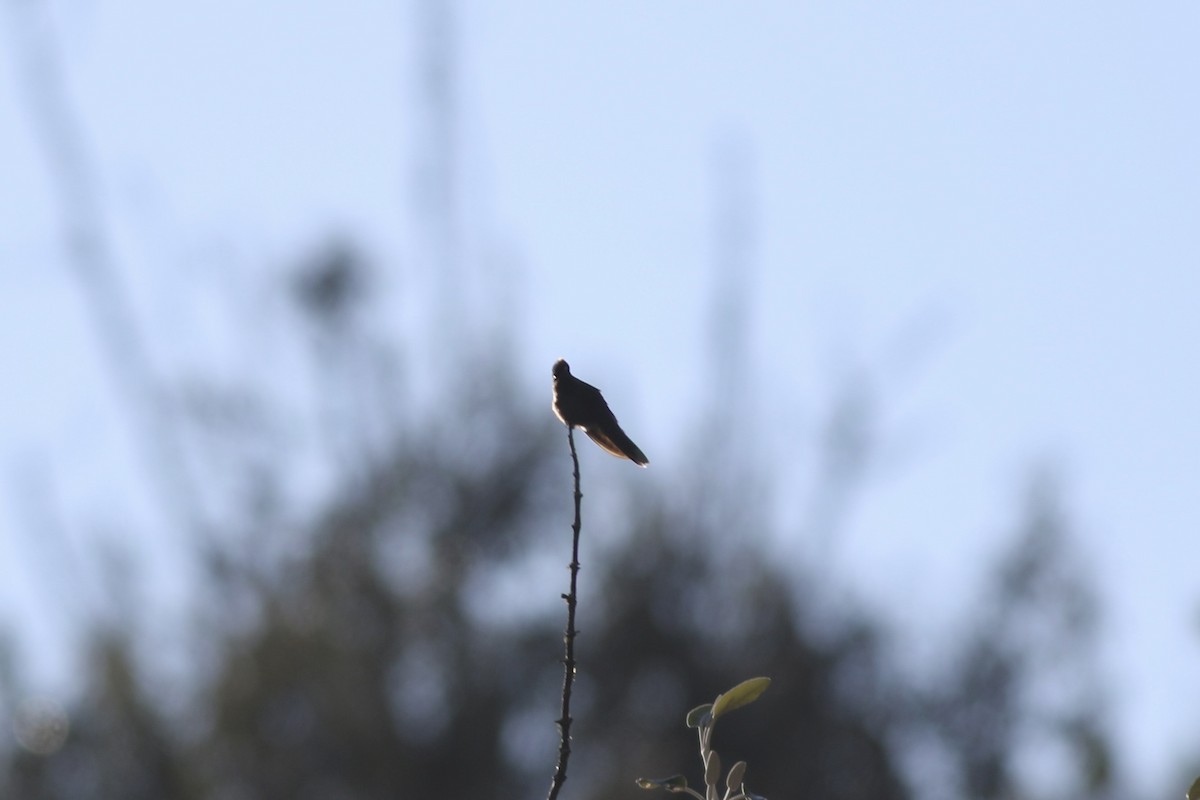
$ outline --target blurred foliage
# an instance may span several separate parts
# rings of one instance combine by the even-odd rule
[[[149,680],[154,664],[134,630],[99,626],[92,639],[89,682],[69,708],[70,732],[62,746],[47,755],[14,744],[0,755],[0,796],[33,800],[145,797],[203,800],[541,796],[554,765],[565,571],[545,579],[544,564],[569,560],[570,478],[563,433],[543,397],[528,398],[512,383],[505,353],[484,347],[475,355],[451,354],[441,398],[432,411],[387,415],[379,405],[406,401],[378,389],[405,382],[379,379],[403,360],[355,306],[370,296],[369,276],[352,249],[337,247],[292,283],[301,326],[309,327],[316,391],[339,435],[368,419],[384,419],[330,446],[336,464],[353,463],[328,490],[283,513],[283,497],[296,495],[287,446],[268,430],[280,415],[252,385],[229,390],[256,413],[176,418],[189,440],[233,475],[243,502],[218,504],[196,549],[206,586],[184,636],[195,665],[186,685]],[[678,732],[685,710],[751,674],[772,676],[772,690],[755,712],[723,723],[719,746],[728,762],[750,761],[756,788],[771,797],[882,800],[908,798],[1096,797],[1112,790],[1114,771],[1092,652],[1098,613],[1050,478],[1037,477],[1013,542],[936,674],[913,677],[897,667],[897,646],[883,622],[862,611],[815,612],[814,594],[834,587],[810,580],[815,565],[780,560],[758,543],[773,539],[745,475],[723,482],[718,467],[701,465],[687,483],[642,482],[590,491],[585,473],[584,541],[605,530],[607,547],[587,546],[582,580],[575,752],[565,792],[580,798],[640,797],[633,778],[685,765],[693,743]],[[1028,758],[1050,749],[1068,769],[1052,793],[1039,787]],[[11,708],[23,694],[17,670],[5,669],[4,702]]]
[[[122,402],[164,521],[197,576],[193,610],[166,644],[153,634],[166,612],[138,601],[136,568],[98,576],[110,607],[92,610],[83,681],[69,703],[32,702],[13,636],[0,636],[0,711],[11,720],[12,739],[0,740],[0,797],[24,800],[363,800],[402,797],[503,798],[543,796],[553,772],[561,670],[562,605],[571,516],[571,483],[563,432],[549,410],[549,365],[544,393],[532,398],[514,383],[508,329],[517,295],[503,271],[464,264],[457,218],[455,54],[451,5],[425,2],[421,72],[428,80],[413,118],[425,126],[422,236],[436,290],[408,306],[432,306],[422,352],[398,342],[397,326],[371,303],[380,292],[358,248],[343,241],[320,248],[267,297],[245,293],[229,303],[252,308],[235,340],[260,356],[249,375],[155,370],[153,336],[141,331],[101,209],[105,198],[54,58],[42,4],[18,4],[30,108],[59,195],[69,262]],[[574,750],[564,794],[580,798],[641,797],[633,779],[688,764],[692,743],[678,732],[685,711],[752,674],[772,677],[771,690],[748,715],[732,715],[715,738],[728,763],[750,762],[755,789],[771,797],[841,800],[1115,797],[1114,767],[1093,651],[1098,612],[1051,478],[1036,477],[1009,549],[933,670],[902,669],[905,645],[880,617],[827,600],[840,590],[821,565],[781,557],[763,543],[780,540],[764,498],[780,489],[754,465],[753,408],[737,407],[746,376],[745,201],[729,189],[712,332],[714,396],[702,399],[691,473],[668,482],[661,460],[635,484],[601,485],[586,470]],[[866,376],[854,376],[834,393],[804,534],[826,547],[878,450],[876,400]],[[101,552],[90,565],[140,564]],[[38,542],[58,534],[44,526],[26,533]]]

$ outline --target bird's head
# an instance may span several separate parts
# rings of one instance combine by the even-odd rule
[[[568,363],[564,359],[560,359],[556,361],[553,367],[552,373],[555,380],[569,376],[570,376],[570,371]]]

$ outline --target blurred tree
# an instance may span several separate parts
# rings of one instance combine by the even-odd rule
[[[756,671],[774,676],[771,701],[723,724],[718,746],[727,764],[742,758],[750,763],[751,785],[775,797],[898,798],[909,797],[884,741],[883,709],[863,698],[877,695],[887,679],[879,667],[879,634],[868,620],[838,620],[819,637],[806,633],[806,621],[793,604],[789,584],[796,576],[768,563],[761,549],[745,541],[725,559],[711,545],[717,532],[682,526],[672,515],[652,508],[636,515],[638,529],[631,543],[606,569],[601,589],[603,625],[587,642],[592,698],[577,735],[594,749],[579,760],[604,764],[603,774],[589,774],[582,797],[639,797],[629,785],[629,775],[664,775],[693,763],[695,742],[682,728],[683,711]]]
[[[514,797],[541,794],[553,764],[561,619],[541,613],[505,612],[494,594],[507,578],[553,597],[562,588],[536,579],[548,550],[554,562],[566,561],[569,483],[560,429],[543,403],[525,399],[496,367],[484,393],[453,384],[437,416],[395,432],[390,446],[317,504],[299,525],[253,503],[238,526],[266,543],[286,533],[292,546],[246,558],[216,558],[195,647],[206,652],[206,666],[181,715],[141,689],[131,641],[103,636],[92,661],[96,679],[74,709],[68,743],[52,756],[12,750],[0,770],[0,796],[30,798],[146,797],[255,798]],[[580,797],[642,797],[632,778],[690,766],[694,744],[679,724],[687,708],[753,673],[774,677],[770,700],[727,722],[718,737],[724,758],[749,760],[753,785],[772,796],[842,798],[1099,796],[1111,785],[1112,767],[1090,655],[1097,608],[1069,542],[1053,483],[1038,481],[1013,551],[1002,560],[961,645],[931,689],[905,682],[892,667],[887,632],[862,614],[815,621],[797,605],[795,585],[812,567],[771,561],[756,542],[770,538],[728,525],[765,525],[740,495],[723,495],[720,480],[695,481],[705,500],[671,490],[628,494],[621,519],[603,519],[607,509],[585,502],[585,536],[602,525],[618,543],[584,566],[575,760],[567,790]],[[1018,767],[1031,746],[1048,738],[1060,744],[1069,776],[1060,795],[1036,791]],[[962,785],[941,792],[905,766],[910,738],[940,741],[939,757]],[[378,339],[358,332],[337,348],[381,358]]]
[[[28,747],[8,752],[7,770],[0,774],[0,797],[34,800],[57,798],[85,800],[118,797],[134,800],[154,800],[165,797],[187,800],[204,796],[197,763],[179,748],[169,726],[145,690],[128,641],[120,632],[99,630],[93,641],[89,661],[93,666],[92,679],[70,716],[65,738],[46,751]]]
[[[999,560],[976,615],[970,619],[957,656],[948,659],[934,689],[925,695],[924,719],[945,748],[944,756],[954,765],[962,796],[981,798],[1068,796],[1106,797],[1115,792],[1113,755],[1104,723],[1103,691],[1097,666],[1098,602],[1074,548],[1055,475],[1043,469],[1032,478],[1023,517],[1010,551]],[[1046,783],[1057,786],[1060,794],[1048,793]]]
[[[89,682],[69,709],[70,731],[56,749],[12,745],[0,752],[0,797],[39,800],[150,798],[221,800],[539,797],[553,768],[561,627],[556,583],[543,581],[545,563],[565,564],[570,482],[564,444],[544,393],[535,401],[512,383],[511,352],[471,328],[457,228],[451,13],[430,2],[430,90],[432,144],[448,142],[428,163],[430,260],[439,280],[431,361],[452,358],[430,405],[417,402],[402,366],[409,352],[371,310],[372,276],[355,247],[342,242],[323,248],[285,284],[297,315],[288,319],[280,350],[304,341],[314,414],[306,418],[292,380],[281,390],[257,372],[238,384],[201,374],[168,386],[151,360],[114,265],[82,144],[73,130],[51,62],[34,44],[29,62],[48,143],[57,142],[72,256],[163,501],[176,525],[192,534],[203,580],[195,623],[181,632],[197,665],[164,693],[144,678],[155,644],[102,627],[88,656]],[[692,743],[679,725],[687,708],[754,674],[774,678],[769,700],[722,725],[718,745],[728,760],[749,760],[752,785],[777,798],[1048,797],[1020,768],[1032,741],[1065,744],[1060,762],[1070,767],[1055,797],[1097,796],[1112,787],[1111,756],[1089,663],[1096,608],[1068,545],[1053,486],[1040,484],[1015,551],[1003,561],[961,648],[930,688],[899,675],[883,624],[860,613],[819,619],[799,602],[814,565],[778,562],[761,550],[771,524],[760,503],[770,484],[753,470],[700,459],[689,483],[620,494],[622,514],[585,501],[584,539],[600,518],[620,545],[585,565],[581,599],[576,751],[566,792],[581,797],[642,797],[633,777],[671,772],[692,763]],[[748,248],[749,220],[736,218],[726,230],[718,286],[726,301],[713,310],[718,375],[735,376],[745,367],[746,293],[732,293]],[[843,491],[873,456],[872,393],[851,393],[832,408],[825,491]],[[949,785],[911,768],[912,746],[929,741]],[[700,423],[722,429],[743,400],[730,387]],[[298,417],[319,431],[319,455],[299,451],[309,428],[284,422]],[[23,686],[5,668],[2,706],[13,709]]]

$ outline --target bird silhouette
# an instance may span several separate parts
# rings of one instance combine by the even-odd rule
[[[645,455],[621,428],[615,416],[608,406],[599,389],[573,376],[566,360],[560,359],[553,365],[553,409],[557,417],[569,427],[579,427],[599,446],[612,455],[630,460],[638,466],[645,467],[649,462]]]

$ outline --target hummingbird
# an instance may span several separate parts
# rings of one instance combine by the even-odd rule
[[[600,447],[614,456],[630,460],[638,466],[645,467],[649,462],[645,455],[624,432],[598,389],[572,375],[568,363],[560,358],[553,366],[553,409],[557,417],[570,428],[579,427]]]

